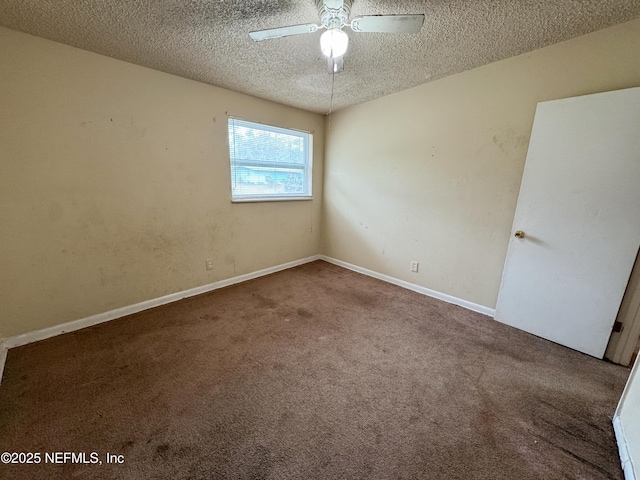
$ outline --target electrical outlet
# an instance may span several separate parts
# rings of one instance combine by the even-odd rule
[[[418,271],[419,266],[419,262],[415,261],[411,261],[411,263],[410,268],[411,272],[417,273]]]
[[[212,259],[207,259],[206,262],[206,269],[209,270],[213,270],[214,268],[214,260]]]

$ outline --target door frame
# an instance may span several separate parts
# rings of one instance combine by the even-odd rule
[[[605,354],[605,358],[615,363],[625,366],[630,365],[637,350],[638,344],[640,340],[640,251],[634,265],[616,320],[622,324],[622,331],[618,332],[612,332]]]

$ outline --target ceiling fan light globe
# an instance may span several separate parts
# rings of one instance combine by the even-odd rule
[[[322,34],[320,40],[321,50],[324,55],[330,58],[336,58],[345,54],[348,46],[349,38],[345,32],[339,29],[335,28],[326,31]]]

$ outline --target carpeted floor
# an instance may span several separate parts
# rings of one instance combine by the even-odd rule
[[[498,323],[487,317],[320,261],[9,351],[0,394],[0,451],[41,453],[41,464],[0,465],[0,478],[12,479],[94,478],[99,479],[525,479],[623,479],[610,421],[629,370],[584,355]],[[103,464],[51,463],[65,459],[50,452],[85,452],[87,462],[97,459]],[[106,464],[106,452],[124,459],[122,464]]]

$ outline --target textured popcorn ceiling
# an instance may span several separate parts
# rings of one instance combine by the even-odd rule
[[[314,0],[1,0],[0,5],[0,25],[147,67],[320,113],[329,112],[332,87],[332,77],[319,50],[320,32],[255,43],[249,38],[248,31],[319,21]],[[418,1],[353,0],[352,16],[374,14],[423,13],[427,16],[421,33],[400,35],[373,33],[354,33],[349,28],[350,46],[344,60],[344,72],[335,76],[333,110],[356,104],[630,20],[640,15],[640,0],[445,0]]]

